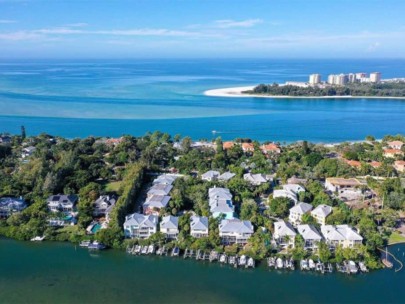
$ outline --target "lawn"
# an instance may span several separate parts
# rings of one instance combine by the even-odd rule
[[[390,236],[389,240],[388,241],[389,244],[400,242],[405,242],[405,237],[397,232],[393,232]]]
[[[114,182],[110,182],[105,185],[105,190],[108,192],[118,192],[118,191],[120,188],[122,181],[112,181]]]

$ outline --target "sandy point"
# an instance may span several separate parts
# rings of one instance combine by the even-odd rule
[[[238,87],[224,88],[208,90],[204,92],[204,95],[208,96],[225,97],[253,97],[250,95],[242,94],[243,91],[251,90],[256,86],[246,86],[242,87]]]

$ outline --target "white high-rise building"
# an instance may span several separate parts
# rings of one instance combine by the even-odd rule
[[[328,76],[328,78],[327,82],[330,84],[335,84],[335,80],[336,76],[335,78],[336,75],[332,74]]]
[[[344,74],[340,74],[335,76],[335,84],[338,85],[345,85],[348,81],[348,76]]]
[[[381,73],[379,72],[372,72],[374,73],[370,73],[370,82],[375,83],[379,83],[381,80]]]
[[[348,74],[348,80],[351,84],[352,83],[356,82],[356,75],[352,73]]]
[[[361,80],[362,78],[366,78],[367,76],[367,74],[365,73],[360,72],[362,73],[356,73],[356,78],[357,80]]]
[[[321,81],[321,75],[319,74],[311,74],[309,77],[309,83],[312,84],[319,84]]]

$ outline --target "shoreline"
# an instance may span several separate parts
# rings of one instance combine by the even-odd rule
[[[405,97],[378,96],[354,96],[350,95],[340,96],[298,96],[276,95],[250,94],[245,94],[241,92],[248,90],[252,90],[255,86],[244,86],[242,87],[233,87],[214,89],[207,90],[203,92],[203,95],[213,97],[225,97],[244,98],[248,97],[261,98],[288,99],[390,99],[405,100]]]

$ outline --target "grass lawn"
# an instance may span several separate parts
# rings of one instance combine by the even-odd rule
[[[400,234],[397,232],[393,232],[390,236],[390,237],[388,241],[389,244],[400,242],[405,242],[405,237]]]
[[[110,182],[105,185],[105,190],[108,192],[115,192],[113,191],[117,192],[119,189],[121,185],[122,181],[113,181],[115,182]]]

